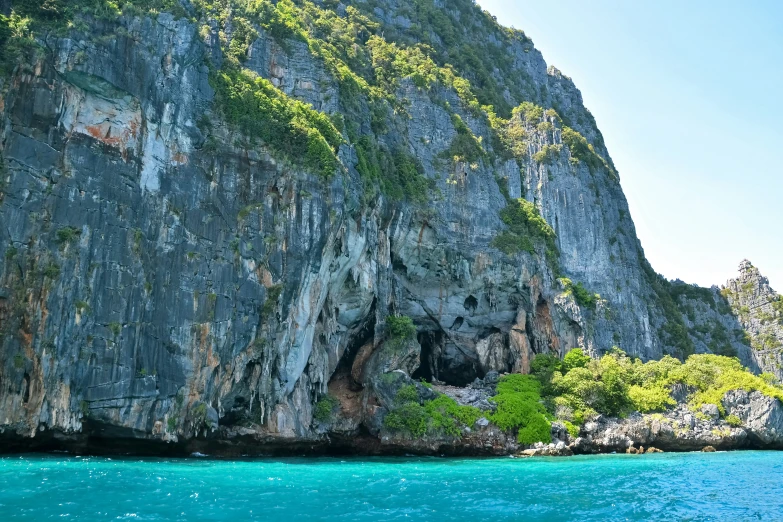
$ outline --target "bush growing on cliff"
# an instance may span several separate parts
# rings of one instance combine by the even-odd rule
[[[338,399],[331,395],[327,394],[320,398],[316,404],[314,410],[313,417],[316,421],[323,422],[327,422],[331,420],[334,410],[339,404]]]
[[[507,198],[507,204],[500,214],[501,219],[508,229],[500,234],[492,241],[491,245],[509,255],[524,251],[534,254],[534,241],[542,241],[546,244],[548,257],[553,256],[557,258],[555,242],[555,232],[540,214],[535,204],[522,198],[515,199]]]
[[[596,308],[597,303],[601,295],[590,292],[583,286],[581,282],[574,284],[571,279],[563,277],[558,279],[563,288],[565,293],[573,295],[576,302],[581,306],[593,310]]]
[[[757,376],[742,366],[737,359],[709,354],[692,355],[683,363],[670,356],[644,363],[637,359],[632,359],[620,350],[614,350],[600,358],[585,363],[583,352],[572,349],[562,362],[549,355],[539,355],[531,362],[531,373],[540,383],[544,402],[563,420],[580,424],[596,413],[619,417],[635,410],[644,413],[665,411],[677,404],[671,396],[672,386],[683,385],[692,391],[688,401],[691,408],[697,411],[703,404],[715,404],[724,415],[722,400],[726,392],[733,390],[757,391],[783,401],[783,387],[775,380],[763,375]]]
[[[568,372],[576,368],[584,368],[590,363],[591,359],[588,355],[587,356],[581,348],[574,348],[567,353],[564,357],[561,366],[563,372]]]
[[[315,110],[309,105],[289,97],[275,87],[271,82],[237,66],[227,66],[210,76],[211,84],[215,90],[218,103],[225,118],[240,128],[245,135],[259,138],[277,152],[284,154],[293,161],[326,177],[330,176],[336,171],[338,164],[335,150],[343,143],[342,137],[328,116]]]
[[[435,398],[420,403],[418,390],[415,385],[408,385],[400,388],[395,397],[394,406],[384,419],[384,425],[388,429],[418,437],[445,435],[456,437],[461,436],[461,426],[472,426],[481,415],[481,411],[474,407],[460,405],[448,396],[440,394]]]
[[[389,334],[393,340],[404,341],[413,339],[416,335],[416,328],[411,318],[406,316],[391,315],[386,318],[386,322]]]
[[[520,444],[528,445],[537,442],[551,442],[551,424],[547,417],[547,411],[542,402],[541,391],[541,384],[536,377],[530,375],[510,374],[502,377],[497,386],[497,395],[489,399],[497,405],[497,411],[490,416],[490,420],[500,428],[507,431],[517,430],[517,439]]]

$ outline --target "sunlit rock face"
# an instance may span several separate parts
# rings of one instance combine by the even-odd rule
[[[318,401],[330,391],[339,399],[342,415],[332,435],[379,434],[384,413],[384,376],[395,373],[461,388],[491,372],[527,372],[536,353],[562,354],[577,346],[596,357],[615,346],[645,360],[667,354],[684,355],[663,329],[668,319],[654,285],[657,277],[645,262],[619,181],[598,131],[572,81],[547,64],[527,39],[505,48],[517,77],[537,93],[537,102],[559,110],[522,123],[526,150],[517,159],[503,159],[494,151],[490,123],[467,110],[451,87],[429,92],[404,78],[396,91],[405,108],[392,114],[378,142],[414,156],[431,185],[425,206],[378,195],[366,201],[355,144],[347,137],[339,149],[340,171],[326,180],[239,134],[218,111],[209,71],[224,61],[217,31],[165,13],[155,16],[125,16],[113,21],[88,20],[86,26],[46,38],[46,51],[2,80],[0,217],[0,429],[8,438],[86,443],[103,438],[186,443],[196,440],[239,440],[276,448],[324,441],[330,430],[314,419]],[[243,65],[288,95],[334,117],[345,112],[338,80],[304,42],[279,40],[259,26]],[[555,233],[557,260],[548,259],[543,245],[509,254],[497,249],[494,241],[507,227],[500,213],[518,197],[532,202]],[[443,157],[459,132],[450,111],[460,116],[487,151],[485,157],[470,163]],[[565,117],[606,162],[592,167],[574,157],[562,139]],[[402,343],[390,339],[385,323],[389,315],[408,316],[415,326],[416,335]],[[403,26],[411,20],[394,12],[402,7],[392,1],[376,2],[378,23]],[[594,297],[591,305],[580,304],[562,277],[579,283]],[[774,370],[769,349],[744,357],[762,369]],[[372,113],[359,113],[361,133],[372,133]],[[759,338],[765,327],[743,321],[743,326]],[[535,158],[548,150],[558,151],[544,162]],[[506,440],[489,428],[500,448]]]

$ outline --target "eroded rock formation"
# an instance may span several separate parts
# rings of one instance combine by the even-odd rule
[[[241,441],[263,448],[303,448],[331,440],[314,418],[314,405],[331,389],[347,413],[332,436],[378,435],[385,401],[383,379],[398,372],[461,387],[492,372],[526,372],[536,353],[559,354],[578,346],[595,356],[616,345],[643,360],[682,352],[664,328],[668,319],[638,241],[618,179],[599,133],[573,82],[545,62],[527,38],[499,47],[541,105],[559,108],[520,122],[526,136],[524,156],[506,160],[494,152],[489,121],[470,112],[452,88],[421,89],[409,77],[401,80],[395,94],[405,102],[376,137],[382,145],[415,156],[432,188],[423,207],[379,195],[366,202],[356,146],[347,135],[337,154],[342,170],[327,181],[240,134],[217,110],[209,72],[224,61],[218,28],[163,13],[156,16],[128,15],[110,21],[85,18],[82,26],[39,37],[43,50],[1,81],[0,253],[0,429],[8,440],[47,445],[58,439],[80,445],[122,439],[171,443]],[[302,41],[278,39],[259,26],[242,65],[290,96],[334,117],[346,111],[334,73]],[[532,201],[556,234],[557,264],[552,265],[543,246],[506,254],[492,242],[506,227],[500,213],[517,198]],[[455,113],[486,148],[486,156],[474,162],[443,160],[459,133]],[[565,120],[585,138],[603,165],[584,162],[562,140]],[[417,330],[416,339],[392,344],[384,324],[390,314],[411,317]],[[390,0],[374,9],[379,24],[405,26],[409,19],[393,14],[404,7]],[[575,280],[600,297],[591,307],[579,303],[559,277]],[[505,447],[505,438],[494,426],[483,427],[492,434],[461,445]],[[357,116],[363,133],[371,133],[373,115],[366,108]],[[507,94],[512,105],[526,101]],[[767,369],[764,357],[750,358]]]

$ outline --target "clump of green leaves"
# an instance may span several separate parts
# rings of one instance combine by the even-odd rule
[[[358,137],[354,144],[358,161],[356,167],[362,177],[365,196],[368,200],[375,196],[377,188],[393,200],[400,201],[405,200],[418,205],[423,205],[427,203],[429,190],[433,187],[433,182],[426,177],[419,161],[410,154],[400,149],[395,152],[391,152],[379,145],[376,139],[369,135]]]
[[[523,251],[533,254],[535,250],[535,242],[540,240],[546,244],[548,251],[556,252],[555,240],[555,232],[540,214],[535,204],[524,199],[520,198],[515,200],[509,200],[507,206],[500,212],[500,216],[507,229],[499,234],[492,242],[492,246],[510,255]]]
[[[73,227],[64,227],[57,230],[56,235],[57,244],[58,243],[62,245],[73,242],[76,238],[80,236],[81,230],[77,228]]]
[[[734,415],[730,415],[726,416],[725,420],[730,426],[734,427],[738,427],[742,426],[742,421],[738,416]]]
[[[500,428],[507,431],[515,430],[517,434],[517,439],[520,444],[528,445],[537,442],[551,442],[551,424],[547,417],[547,410],[542,402],[541,393],[541,383],[532,375],[510,374],[502,377],[497,386],[497,395],[490,399],[498,406],[496,412],[490,416],[490,420]]]
[[[335,397],[329,394],[328,394],[321,397],[316,404],[314,409],[313,418],[319,422],[327,422],[331,420],[335,409],[339,406],[339,400]]]
[[[481,138],[475,136],[471,130],[464,121],[458,114],[454,113],[452,116],[452,123],[455,129],[456,134],[449,148],[443,154],[444,157],[452,159],[456,162],[474,163],[484,156],[485,153],[481,142]]]
[[[217,102],[226,120],[238,126],[245,135],[259,138],[277,152],[282,153],[292,161],[328,178],[335,172],[338,166],[336,150],[343,142],[342,136],[328,116],[313,109],[310,105],[289,97],[277,88],[268,80],[257,76],[248,70],[237,67],[227,67],[210,75],[211,83],[216,92]]]
[[[562,141],[568,148],[573,158],[586,164],[592,173],[601,168],[605,169],[612,175],[616,175],[615,171],[609,163],[595,151],[593,145],[589,143],[585,137],[577,131],[564,125],[561,132]]]
[[[580,306],[593,310],[596,308],[597,303],[600,299],[600,295],[590,292],[583,286],[581,282],[574,284],[571,279],[563,277],[558,280],[563,287],[565,292],[574,296],[574,298]]]
[[[392,340],[405,341],[415,338],[416,334],[416,328],[411,318],[406,316],[393,315],[386,317],[386,322],[389,334]]]
[[[266,299],[262,308],[262,317],[267,318],[271,317],[277,307],[278,301],[283,290],[283,284],[278,284],[267,288],[267,294]]]
[[[395,397],[394,406],[384,419],[384,426],[390,430],[404,433],[413,436],[421,437],[426,435],[435,436],[446,435],[454,437],[460,437],[463,426],[472,426],[481,415],[481,411],[474,407],[460,405],[446,395],[440,394],[435,399],[420,402],[419,395],[415,385],[408,385],[400,388]]]
[[[597,413],[618,417],[634,411],[645,413],[665,411],[677,404],[671,396],[672,387],[679,383],[692,391],[688,401],[691,408],[696,412],[705,404],[715,404],[724,415],[722,400],[727,392],[733,390],[757,391],[783,401],[783,388],[777,380],[764,375],[756,376],[741,365],[737,359],[710,354],[691,355],[684,363],[670,356],[645,363],[629,357],[618,348],[598,359],[588,359],[579,349],[574,349],[561,361],[550,355],[540,354],[531,362],[531,373],[541,384],[541,391],[544,402],[560,420],[580,424]]]
[[[537,152],[533,156],[533,160],[537,162],[550,165],[556,162],[560,155],[562,150],[562,146],[558,144],[546,144]]]

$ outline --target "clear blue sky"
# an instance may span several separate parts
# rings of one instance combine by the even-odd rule
[[[524,30],[549,63],[573,79],[596,120],[618,169],[640,240],[653,267],[665,276],[707,286],[723,283],[734,274],[741,259],[748,258],[768,277],[773,288],[783,293],[783,1],[667,0],[632,1],[620,0],[477,0],[504,25]]]

